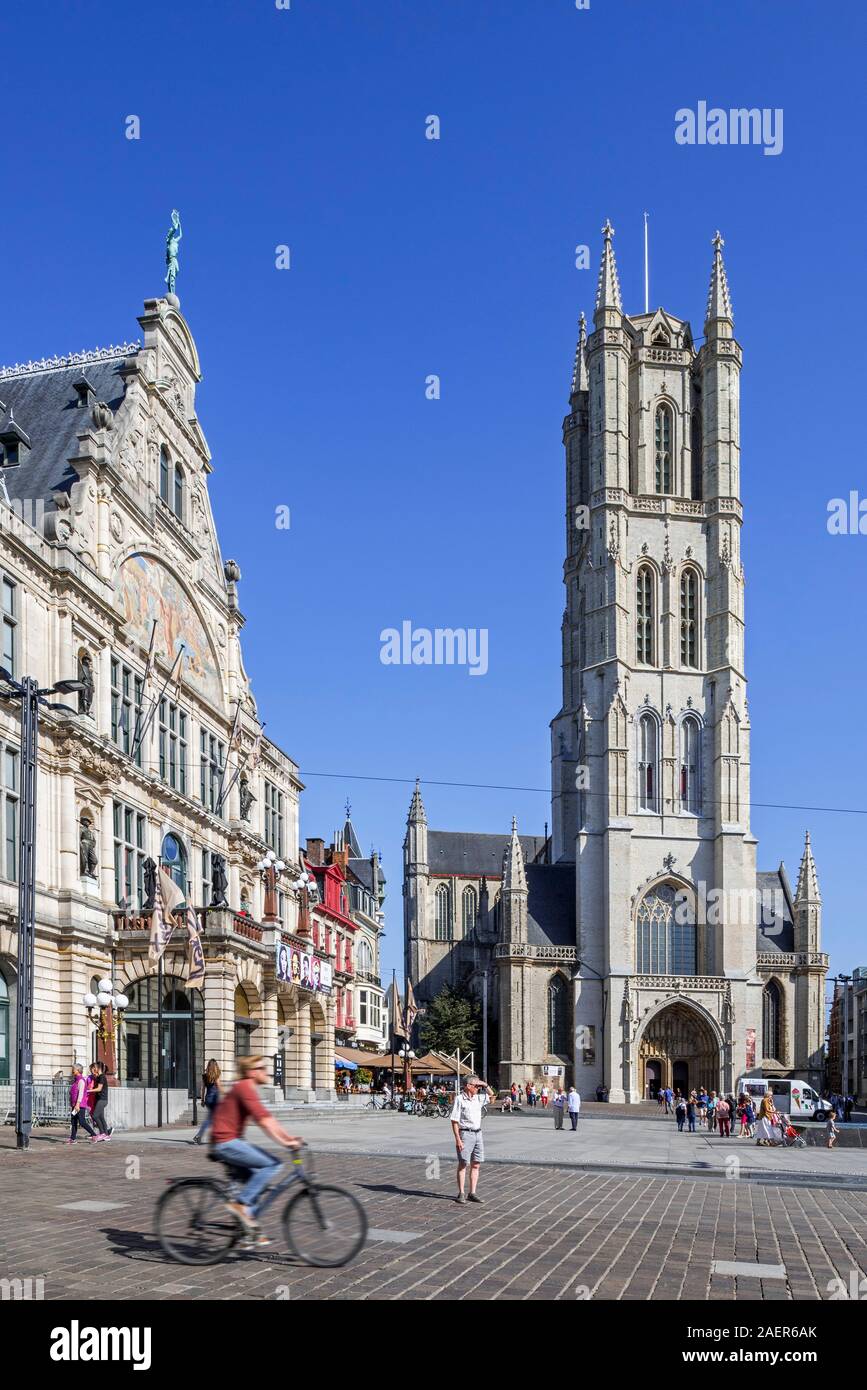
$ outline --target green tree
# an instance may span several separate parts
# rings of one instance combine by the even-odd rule
[[[478,1002],[470,996],[446,984],[437,994],[419,1021],[419,1036],[422,1047],[451,1054],[459,1049],[463,1052],[478,1051],[480,1036],[480,1012]]]

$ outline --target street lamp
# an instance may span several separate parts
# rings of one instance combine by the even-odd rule
[[[405,1042],[398,1050],[398,1054],[404,1062],[404,1089],[407,1094],[411,1083],[411,1064],[416,1055],[415,1051]]]
[[[115,1019],[119,1027],[124,1011],[129,1005],[129,998],[118,990],[110,978],[105,977],[98,981],[98,993],[87,992],[81,997],[89,1020],[97,1025],[97,1036],[102,1044],[103,1056],[107,1072],[117,1071],[116,1049],[114,1045],[116,1034]]]
[[[18,846],[19,903],[18,910],[17,1043],[16,1100],[16,1144],[19,1149],[29,1150],[33,1108],[33,1007],[35,952],[35,888],[38,715],[39,706],[74,714],[76,710],[67,705],[49,701],[47,697],[56,693],[73,693],[84,689],[83,682],[71,679],[58,681],[52,687],[40,688],[37,681],[29,676],[18,682],[6,668],[0,666],[0,699],[21,701],[20,782],[20,812]]]
[[[263,922],[272,925],[276,924],[279,920],[277,894],[277,885],[280,874],[285,870],[286,866],[283,860],[278,858],[273,850],[269,849],[256,866],[263,878],[265,889],[265,898],[263,918]]]

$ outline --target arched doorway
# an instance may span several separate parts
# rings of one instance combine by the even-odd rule
[[[638,1054],[638,1085],[641,1096],[649,1097],[651,1084],[676,1087],[683,1092],[703,1086],[719,1091],[721,1087],[721,1057],[719,1043],[711,1023],[695,1009],[682,1002],[674,1002],[665,1006],[649,1020],[641,1037]]]
[[[124,1015],[121,1037],[121,1078],[129,1086],[157,1087],[157,1060],[161,1059],[162,1087],[184,1089],[191,1095],[198,1081],[193,1068],[193,1055],[196,1060],[196,1071],[202,1071],[204,1054],[204,1007],[201,991],[190,989],[181,977],[167,974],[163,977],[162,1038],[158,1039],[159,1022],[158,1007],[158,978],[154,976],[136,982],[128,989],[129,1005]],[[195,1025],[195,1051],[192,1034]]]
[[[655,1100],[662,1085],[662,1067],[660,1061],[653,1059],[648,1059],[645,1063],[645,1098]]]

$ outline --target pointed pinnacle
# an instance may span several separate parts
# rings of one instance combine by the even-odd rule
[[[797,886],[795,897],[795,902],[821,901],[821,895],[819,887],[816,866],[812,851],[809,829],[805,837],[805,844],[800,866]]]
[[[513,816],[511,836],[505,847],[502,877],[503,890],[526,891],[527,887],[523,851],[517,831],[517,820]]]
[[[605,308],[614,309],[622,313],[621,292],[612,242],[614,230],[607,219],[602,231],[604,242],[596,293],[595,309],[596,313]]]
[[[586,356],[586,321],[583,310],[579,317],[579,331],[573,368],[570,395],[574,396],[578,391],[585,391],[589,389],[589,379]]]
[[[706,324],[719,319],[726,319],[733,324],[733,312],[726,272],[722,255],[723,239],[718,230],[711,241],[715,251],[707,303]]]
[[[411,822],[426,822],[426,815],[422,800],[419,780],[417,778],[409,812],[408,820]]]

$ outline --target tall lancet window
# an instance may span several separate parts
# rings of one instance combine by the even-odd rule
[[[452,937],[452,925],[451,894],[448,885],[442,884],[437,887],[435,898],[435,939],[439,941],[450,941]]]
[[[638,664],[654,665],[654,638],[655,614],[654,609],[654,572],[648,564],[639,567],[636,584],[636,655]]]
[[[657,493],[666,494],[672,492],[672,416],[670,408],[666,405],[657,406],[655,418],[655,488]]]
[[[476,925],[478,914],[478,902],[475,888],[469,886],[464,889],[462,896],[462,934],[464,938],[471,938]]]
[[[691,426],[691,495],[693,499],[701,500],[703,496],[703,433],[702,414],[700,408],[695,408],[692,413]]]
[[[681,811],[696,816],[701,815],[701,724],[695,716],[687,715],[681,723],[680,794]]]
[[[763,990],[763,1054],[765,1058],[777,1061],[782,1061],[781,997],[780,986],[772,979]]]
[[[569,1001],[569,988],[563,976],[558,974],[550,980],[548,990],[548,1049],[550,1054],[568,1056],[570,1052],[571,1036]]]
[[[639,906],[636,918],[636,973],[644,975],[695,975],[697,968],[697,938],[692,905],[684,891],[676,889],[673,884],[664,883],[646,893]]]
[[[681,574],[680,597],[681,666],[694,668],[698,666],[697,595],[697,574],[692,568],[685,568]]]
[[[170,464],[168,455],[166,450],[163,446],[160,450],[159,461],[159,483],[160,497],[166,504],[170,504]]]
[[[646,712],[640,716],[638,724],[638,803],[641,810],[656,812],[658,808],[658,725],[652,714]]]

